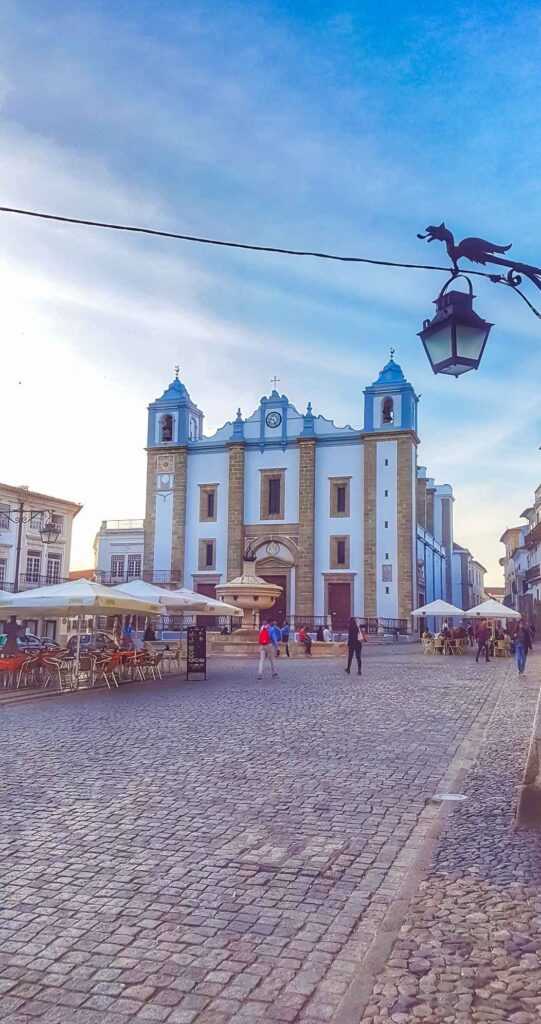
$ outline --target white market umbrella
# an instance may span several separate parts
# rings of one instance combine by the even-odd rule
[[[459,608],[441,599],[438,599],[426,605],[416,609],[411,613],[412,617],[440,617],[444,618],[453,617],[463,617],[465,613]]]
[[[199,613],[212,616],[216,616],[223,615],[228,616],[243,617],[243,611],[238,607],[196,592],[192,591],[187,588],[178,588],[169,592],[175,595],[181,595],[195,601],[204,603],[204,607],[197,609]]]
[[[157,602],[161,607],[161,612],[165,613],[166,608],[172,610],[189,612],[193,611],[204,612],[208,598],[190,591],[176,590],[169,590],[140,579],[136,579],[114,586],[111,590],[130,594],[142,600]]]
[[[66,617],[72,616],[78,618],[78,624],[76,660],[76,672],[79,666],[81,616],[120,613],[133,613],[142,615],[159,614],[160,610],[159,604],[153,601],[143,601],[128,593],[84,579],[78,579],[71,581],[40,587],[30,591],[8,594],[6,599],[0,598],[0,615],[5,614],[31,618]]]
[[[484,602],[464,612],[464,616],[469,618],[502,619],[517,619],[521,618],[521,614],[515,610],[506,606],[494,599],[489,599]]]

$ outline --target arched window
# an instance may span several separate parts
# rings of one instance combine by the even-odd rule
[[[386,397],[383,402],[382,409],[382,424],[392,424],[394,421],[394,405],[392,397]]]
[[[189,424],[189,440],[198,440],[197,433],[197,421],[194,417],[190,417]]]
[[[160,419],[160,442],[171,442],[173,439],[173,416],[170,414],[165,414]]]

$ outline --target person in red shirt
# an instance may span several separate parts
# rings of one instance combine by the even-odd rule
[[[485,620],[480,625],[480,627],[477,633],[477,639],[478,647],[476,657],[476,662],[478,662],[481,654],[484,651],[487,663],[490,660],[489,653],[490,630]]]

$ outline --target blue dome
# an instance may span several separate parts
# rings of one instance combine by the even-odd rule
[[[176,377],[170,384],[158,401],[175,401],[180,399],[189,398],[187,390],[183,383]]]
[[[400,365],[395,362],[391,353],[391,358],[381,371],[378,378],[374,383],[374,385],[383,384],[388,385],[405,383],[405,378]]]

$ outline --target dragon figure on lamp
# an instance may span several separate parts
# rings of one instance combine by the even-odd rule
[[[431,225],[426,228],[426,234],[418,234],[418,238],[425,239],[429,242],[437,240],[445,243],[446,249],[455,270],[458,270],[457,260],[463,257],[475,263],[484,264],[492,261],[489,257],[505,253],[511,248],[511,244],[505,246],[499,245],[478,237],[466,237],[459,244],[455,245],[454,235],[446,226],[444,222],[437,226]]]

